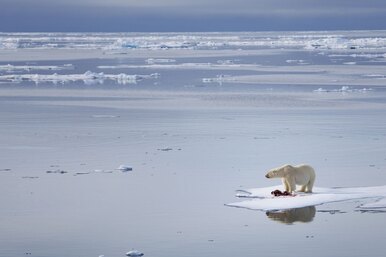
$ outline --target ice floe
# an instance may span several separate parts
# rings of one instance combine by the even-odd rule
[[[130,166],[125,164],[124,164],[121,165],[116,169],[124,172],[131,171],[134,169]]]
[[[285,61],[287,62],[285,63],[294,64],[304,65],[309,64],[304,60],[300,60],[302,59],[298,60],[289,59]]]
[[[349,65],[356,65],[356,62],[345,62],[342,64]]]
[[[333,188],[315,187],[313,194],[300,193],[296,193],[296,196],[290,196],[276,197],[271,195],[270,193],[281,186],[274,186],[272,187],[257,188],[239,191],[236,196],[240,198],[250,198],[247,200],[226,204],[227,206],[266,211],[292,209],[325,204],[329,203],[362,199],[373,199],[378,201],[376,202],[364,204],[357,208],[365,208],[369,209],[374,208],[386,208],[386,186],[365,187],[339,188]]]
[[[260,65],[254,64],[237,64],[225,62],[218,61],[217,63],[181,63],[177,64],[171,63],[173,64],[167,63],[168,64],[162,63],[150,63],[147,65],[129,65],[125,64],[117,65],[102,65],[96,67],[102,69],[121,69],[130,68],[153,69],[198,69],[196,70],[203,69],[248,69],[255,69],[261,66]]]
[[[74,69],[74,66],[71,64],[66,64],[58,66],[56,65],[14,65],[8,64],[6,65],[0,65],[0,71],[12,72],[15,71],[23,71],[42,70],[67,70]]]
[[[123,73],[117,74],[111,74],[97,73],[89,71],[82,74],[56,74],[58,73],[50,74],[18,74],[0,75],[0,81],[11,82],[18,83],[24,81],[31,81],[37,83],[48,83],[46,82],[57,84],[61,83],[62,84],[70,82],[82,81],[86,84],[94,84],[98,83],[102,84],[106,80],[110,80],[115,81],[119,84],[134,84],[144,79],[157,78],[160,74],[156,73],[148,75],[131,75]]]
[[[374,90],[371,88],[369,88],[355,89],[348,86],[342,86],[341,88],[337,89],[329,89],[319,88],[313,91],[316,92],[322,93],[325,92],[345,92],[343,93],[350,92],[366,92]]]
[[[222,75],[217,75],[216,77],[212,78],[203,78],[202,81],[204,83],[217,83],[222,84],[224,82],[228,82],[233,80],[234,79],[230,76],[228,75],[224,75],[220,74]]]
[[[127,251],[126,256],[133,257],[137,257],[142,256],[145,254],[137,250],[133,250],[128,252]]]
[[[174,59],[158,58],[159,59],[155,58],[148,58],[147,60],[146,58],[146,63],[150,64],[163,63],[173,63],[177,61]]]

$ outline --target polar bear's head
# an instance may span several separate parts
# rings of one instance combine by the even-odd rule
[[[267,174],[264,176],[267,178],[280,178],[285,176],[292,167],[291,165],[285,165],[283,166],[269,170]]]

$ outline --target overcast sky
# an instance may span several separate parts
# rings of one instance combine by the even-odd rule
[[[199,31],[255,31],[278,30],[330,30],[353,29],[386,29],[386,0],[0,0],[0,32],[59,31],[124,32],[130,32]]]

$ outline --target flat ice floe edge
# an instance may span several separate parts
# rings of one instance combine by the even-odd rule
[[[281,187],[279,186],[274,186],[272,187],[256,188],[237,191],[239,192],[235,195],[240,198],[250,198],[247,200],[226,204],[226,206],[244,208],[254,210],[268,211],[292,209],[319,205],[336,202],[341,202],[345,201],[366,199],[372,201],[372,202],[359,205],[357,208],[362,209],[375,209],[386,208],[386,186],[367,187],[339,188],[332,188],[318,187],[314,188],[314,192],[312,194],[300,193],[296,193],[296,196],[280,197],[275,197],[271,195],[271,191]]]

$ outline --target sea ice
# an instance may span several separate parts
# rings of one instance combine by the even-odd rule
[[[313,91],[316,92],[345,92],[343,93],[352,92],[364,92],[371,91],[374,89],[370,88],[354,89],[348,86],[343,86],[339,89],[329,89],[319,88]]]
[[[174,59],[173,59],[157,58],[159,59],[152,58],[150,58],[145,61],[149,64],[164,63],[173,63],[177,61]]]
[[[0,71],[12,72],[13,71],[22,71],[41,70],[65,70],[72,69],[75,67],[71,64],[66,64],[58,66],[56,65],[14,65],[8,64],[6,65],[0,65]]]
[[[130,75],[122,73],[118,74],[105,74],[102,72],[96,73],[88,71],[82,74],[56,74],[58,73],[50,74],[18,74],[0,75],[0,81],[19,83],[23,81],[32,81],[36,83],[36,84],[46,82],[54,83],[55,84],[62,83],[62,84],[70,82],[82,81],[86,84],[102,83],[106,80],[111,80],[115,81],[119,84],[134,84],[141,80],[145,79],[154,78],[158,78],[160,74],[156,73],[148,75]]]
[[[227,206],[245,208],[247,209],[269,211],[274,210],[281,210],[306,207],[307,206],[312,206],[335,202],[345,201],[357,199],[382,199],[375,203],[362,205],[361,208],[382,208],[386,207],[386,186],[367,187],[345,188],[329,188],[315,187],[313,194],[301,193],[296,193],[296,196],[273,197],[270,193],[281,186],[272,186],[274,187],[257,188],[239,191],[236,196],[243,198],[251,198],[248,200],[227,204]]]
[[[15,49],[88,49],[108,51],[112,50],[135,51],[144,49],[151,50],[166,50],[170,49],[185,50],[230,49],[260,49],[264,48],[269,49],[298,49],[332,51],[382,50],[385,49],[386,39],[383,31],[378,31],[376,34],[367,32],[356,32],[354,37],[351,32],[341,31],[338,33],[298,32],[262,33],[250,32],[237,34],[231,33],[199,33],[191,35],[184,33],[179,34],[151,33],[147,35],[142,34],[122,33],[110,33],[106,34],[90,33],[52,33],[48,34],[30,33],[0,33],[0,49],[14,50]]]
[[[202,81],[204,83],[219,83],[220,85],[224,82],[228,82],[233,80],[231,76],[227,75],[221,75],[223,74],[219,75],[218,75],[214,78],[203,78]]]
[[[130,171],[134,170],[133,169],[131,166],[122,164],[123,165],[121,165],[116,169],[124,172]]]
[[[142,256],[145,254],[137,250],[133,250],[128,252],[127,251],[126,256],[133,257]]]

